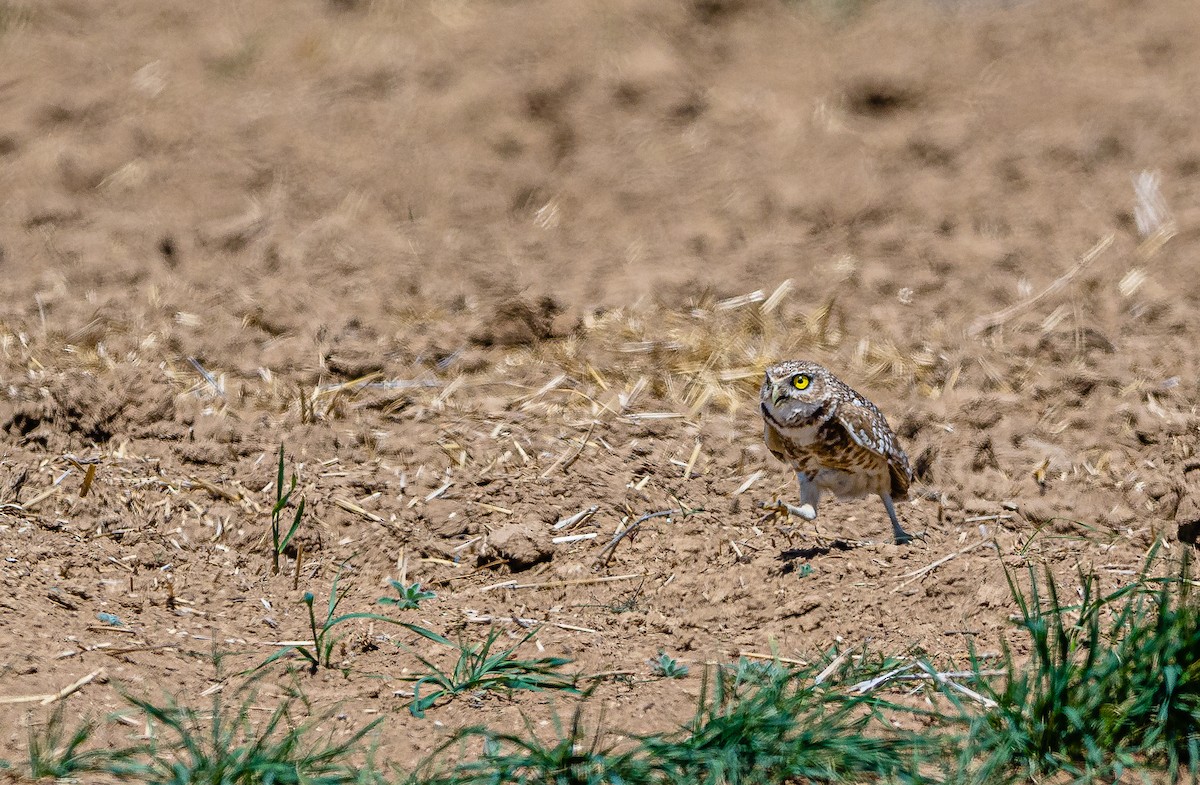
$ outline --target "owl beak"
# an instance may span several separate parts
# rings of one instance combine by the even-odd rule
[[[777,380],[771,380],[771,399],[774,406],[778,407],[787,397],[786,391],[781,383]]]

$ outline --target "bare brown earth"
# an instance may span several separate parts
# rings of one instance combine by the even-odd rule
[[[205,704],[199,693],[275,652],[274,642],[306,638],[304,590],[324,601],[340,569],[345,611],[368,611],[402,573],[439,594],[405,619],[471,642],[486,635],[484,617],[532,619],[541,629],[524,651],[573,658],[579,672],[634,671],[599,688],[609,724],[636,732],[669,728],[692,710],[705,664],[748,652],[811,660],[838,646],[961,661],[969,649],[998,650],[1012,610],[1003,569],[1047,565],[1070,587],[1077,567],[1097,570],[1107,588],[1127,580],[1157,537],[1177,551],[1176,526],[1200,518],[1193,496],[1197,411],[1200,202],[1200,19],[1192,0],[928,4],[785,3],[762,0],[247,2],[0,0],[0,428],[0,576],[0,697],[51,693],[103,667],[105,673],[70,698],[73,715],[121,708],[120,691]],[[793,497],[794,483],[764,449],[754,402],[761,368],[786,355],[820,360],[882,407],[918,466],[923,493],[899,506],[906,527],[928,535],[912,548],[892,546],[879,500],[825,504],[817,524],[766,518],[758,503]],[[381,757],[408,764],[462,724],[543,723],[565,698],[472,696],[411,719],[399,677],[420,667],[394,640],[434,649],[385,625],[352,622],[336,668],[299,682],[318,707],[341,702],[343,732],[384,714]],[[309,509],[282,575],[271,577],[267,540],[275,455],[283,443]],[[1157,171],[1171,219],[1148,239],[1136,223],[1134,178]],[[31,702],[0,704],[0,744],[15,761],[45,709]],[[1112,245],[1047,296],[972,330],[977,319],[1029,301],[1109,234]],[[620,526],[669,508],[690,512],[651,520],[603,566],[596,555]],[[662,649],[693,668],[687,680],[651,681],[646,660]],[[264,705],[289,684],[281,663],[264,684]],[[551,524],[594,505],[592,518],[558,533]],[[553,546],[552,535],[595,533],[598,538]],[[961,555],[918,577],[913,572],[961,549]],[[508,642],[522,627],[498,620]],[[88,460],[99,464],[84,496]]]

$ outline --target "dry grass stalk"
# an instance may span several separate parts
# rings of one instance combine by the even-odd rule
[[[517,581],[514,579],[510,579],[501,582],[478,588],[478,593],[484,593],[500,589],[510,589],[517,585]]]
[[[713,308],[716,311],[723,311],[732,310],[744,307],[751,304],[761,302],[766,299],[765,293],[761,290],[756,290],[747,294],[737,296],[725,299],[716,303]]]
[[[17,696],[6,696],[0,697],[0,704],[6,705],[11,704],[38,702],[42,706],[49,705],[67,697],[93,681],[104,676],[105,668],[99,668],[55,693]]]
[[[565,473],[578,458],[586,447],[595,429],[597,421],[592,419],[587,432],[573,453],[565,453],[540,474],[540,479],[544,479],[561,464],[562,469]]]
[[[919,569],[906,573],[902,577],[909,579],[894,587],[893,593],[898,592],[920,578],[957,557],[973,550],[981,546],[990,544],[994,546],[994,540],[990,538],[984,538],[955,552],[949,554]]]
[[[85,475],[78,494],[80,498],[86,497],[95,479],[99,458],[80,459],[69,454],[64,456],[64,459],[71,463],[75,468],[85,472]]]
[[[614,576],[603,576],[590,578],[554,581],[541,583],[519,584],[514,581],[504,582],[508,584],[500,587],[516,590],[523,589],[537,589],[559,588],[571,586],[579,586],[609,583],[646,577],[645,573],[637,573]]]
[[[1003,325],[1016,316],[1028,310],[1049,296],[1062,289],[1106,250],[1110,247],[1114,239],[1114,235],[1108,234],[1087,251],[1073,266],[1037,294],[999,311],[979,318],[972,322],[967,331],[968,336],[974,338],[987,331]]]
[[[599,536],[598,533],[593,532],[591,533],[586,533],[560,536],[552,538],[551,542],[554,544],[568,544],[576,542],[594,539]]]
[[[765,314],[769,314],[773,312],[777,309],[784,299],[791,291],[793,287],[793,283],[792,279],[785,279],[772,293],[761,306],[761,311]]]
[[[750,489],[751,486],[764,476],[765,472],[762,470],[758,470],[753,473],[734,491],[732,495],[736,496],[740,495]]]
[[[543,621],[530,618],[483,615],[481,616],[468,616],[464,621],[471,623],[514,623],[523,628],[528,628],[546,625],[569,631],[597,634],[601,631],[590,628],[553,621]]]
[[[525,396],[514,399],[511,404],[512,406],[523,405],[540,398],[561,385],[567,378],[566,374],[559,374],[534,392]]]
[[[59,491],[62,482],[71,472],[65,472],[55,479],[52,485],[30,499],[20,504],[6,505],[6,507],[19,511],[28,511]]]
[[[217,396],[224,398],[225,394],[223,387],[212,373],[205,369],[195,357],[187,356],[187,360]]]
[[[943,674],[938,673],[925,663],[918,661],[918,665],[936,681],[945,686],[948,686],[975,701],[988,710],[996,708],[998,704],[993,700],[982,695],[951,680]]]
[[[568,517],[561,519],[552,526],[552,530],[557,531],[564,529],[583,522],[596,513],[599,509],[599,505],[593,505],[588,508]]]
[[[357,388],[368,384],[381,377],[382,373],[377,371],[365,375],[339,384],[320,386],[314,390],[313,395],[314,399],[325,396],[336,396],[344,392],[349,392],[353,391]]]
[[[1143,170],[1133,180],[1135,196],[1135,219],[1139,235],[1143,238],[1138,248],[1138,254],[1143,259],[1148,259],[1154,255],[1175,235],[1177,227],[1161,191],[1161,172]]]
[[[831,676],[851,655],[858,647],[846,649],[837,655],[814,679],[814,685],[819,685]]]
[[[385,519],[380,516],[368,511],[351,501],[342,497],[337,496],[330,498],[333,503],[344,510],[358,515],[370,521],[377,523],[384,523]]]
[[[692,475],[692,471],[700,454],[701,446],[701,442],[698,440],[695,444],[689,460],[684,468],[683,475],[683,479],[690,479]]]
[[[204,479],[192,476],[188,478],[188,482],[193,486],[206,491],[213,496],[233,503],[237,503],[241,502],[243,497],[240,493],[231,492]]]
[[[444,484],[424,497],[425,502],[431,501],[437,498],[447,491],[454,484],[452,480],[447,480]]]
[[[499,513],[509,515],[513,515],[513,510],[484,502],[469,500],[469,503]]]
[[[675,514],[682,514],[682,509],[669,509],[644,515],[635,522],[619,531],[609,543],[596,555],[595,564],[602,566],[607,566],[616,548],[623,539],[632,535],[645,522],[652,519],[662,517],[668,517]],[[648,480],[649,476],[643,479]]]
[[[798,659],[794,659],[783,657],[777,655],[751,652],[741,651],[731,652],[732,657],[757,660],[778,662],[801,667],[806,667],[810,665],[809,661]]]

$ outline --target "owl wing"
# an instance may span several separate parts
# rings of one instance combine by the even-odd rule
[[[905,499],[912,479],[912,473],[907,456],[897,443],[895,436],[881,412],[870,402],[856,393],[837,406],[835,420],[856,444],[886,459],[891,480],[891,496],[896,499]]]
[[[764,421],[764,440],[770,452],[779,460],[783,462],[788,462],[786,447],[783,437],[770,421]]]

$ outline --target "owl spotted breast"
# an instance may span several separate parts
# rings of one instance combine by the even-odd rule
[[[909,462],[887,422],[876,406],[816,363],[791,359],[768,367],[761,393],[761,410],[765,425],[765,442],[774,456],[789,465],[797,474],[802,505],[810,506],[814,518],[822,492],[827,490],[840,498],[851,499],[878,494],[886,507],[897,544],[909,543],[913,538],[900,525],[892,500],[906,498],[913,477]]]

